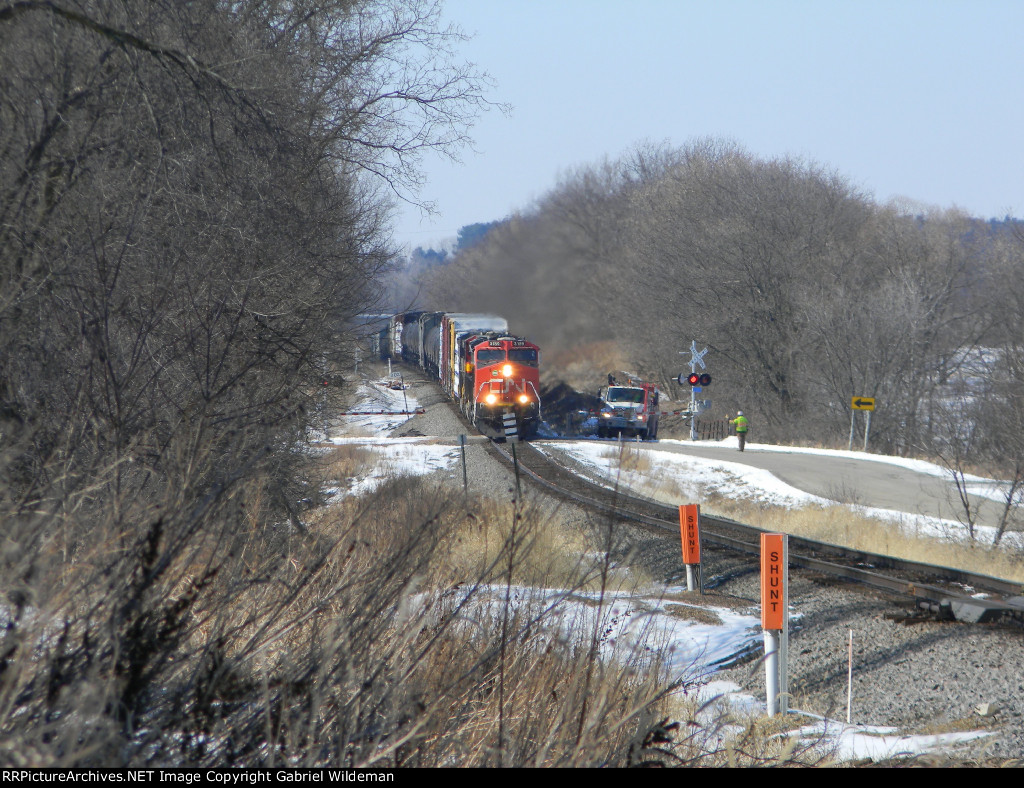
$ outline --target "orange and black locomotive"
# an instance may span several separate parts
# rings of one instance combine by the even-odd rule
[[[541,422],[540,371],[540,348],[526,339],[509,334],[506,319],[494,315],[470,313],[414,312],[392,317],[388,333],[388,346],[392,356],[418,365],[438,380],[442,387],[478,429],[486,434],[503,435],[507,417],[513,413],[519,438],[529,438],[536,435]]]

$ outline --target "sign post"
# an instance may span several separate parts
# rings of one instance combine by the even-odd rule
[[[688,591],[694,591],[694,568],[696,565],[698,577],[700,573],[700,553],[699,516],[700,508],[698,504],[679,505],[679,512],[683,561],[686,568],[687,586]],[[701,581],[700,589],[703,594],[703,585]]]
[[[766,709],[769,716],[788,713],[788,535],[763,533],[761,537],[761,585],[762,627],[764,631],[766,678]]]
[[[852,451],[853,438],[854,434],[854,423],[856,411],[860,410],[866,412],[866,424],[863,449],[866,453],[867,450],[871,419],[871,415],[875,407],[875,398],[855,396],[851,398],[851,424],[848,449]]]
[[[466,454],[466,434],[460,434],[459,437],[461,453],[463,475],[464,487],[464,496],[468,498],[468,476]]]

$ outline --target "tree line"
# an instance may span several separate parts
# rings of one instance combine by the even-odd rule
[[[441,25],[438,4],[419,0],[197,0],[1,0],[0,5],[0,523],[0,623],[0,731],[40,765],[135,762],[146,745],[134,734],[161,709],[193,709],[201,660],[238,646],[242,626],[215,611],[281,570],[254,571],[268,551],[283,562],[281,528],[303,530],[303,509],[316,501],[307,436],[322,420],[330,391],[322,383],[352,350],[347,319],[370,308],[379,293],[378,274],[394,260],[388,223],[394,199],[418,200],[421,156],[428,150],[455,157],[484,101],[488,78],[455,56],[461,32]],[[37,634],[47,626],[65,632],[58,642]]]
[[[494,226],[480,243],[431,273],[424,286],[436,306],[499,310],[549,350],[559,353],[603,341],[616,343],[631,366],[682,399],[689,395],[674,381],[689,359],[679,354],[694,340],[711,350],[705,360],[715,380],[707,392],[719,417],[743,408],[759,440],[844,446],[848,440],[852,396],[877,398],[871,428],[871,448],[897,454],[949,454],[971,424],[973,461],[1007,474],[1022,454],[1019,385],[1024,279],[1024,224],[1013,220],[987,223],[959,212],[877,202],[837,172],[796,158],[757,158],[730,141],[703,139],[680,146],[641,144],[622,156],[569,170],[535,205]]]

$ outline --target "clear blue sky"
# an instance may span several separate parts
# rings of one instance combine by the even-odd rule
[[[415,208],[399,211],[394,240],[409,247],[438,245],[466,224],[497,220],[528,206],[555,184],[560,171],[622,153],[641,139],[680,145],[702,136],[725,137],[763,158],[790,154],[834,169],[881,202],[900,197],[943,208],[957,206],[978,217],[1024,216],[1024,0],[547,0],[445,0],[445,16],[474,37],[459,52],[497,81],[488,98],[514,106],[508,117],[496,111],[486,113],[472,131],[477,152],[466,150],[461,165],[429,157],[422,198],[436,203],[441,214],[424,220]]]

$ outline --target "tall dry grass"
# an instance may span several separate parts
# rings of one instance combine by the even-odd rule
[[[154,518],[139,537],[95,524],[66,552],[54,523],[22,523],[22,529],[51,525],[40,554],[8,558],[0,665],[0,764],[7,766],[208,765],[212,766],[595,765],[622,763],[642,746],[638,730],[666,694],[656,661],[623,665],[597,661],[588,636],[553,638],[543,634],[544,605],[477,605],[474,600],[503,582],[507,589],[551,575],[562,583],[577,570],[540,559],[549,545],[527,507],[491,503],[469,513],[460,497],[414,480],[396,480],[369,496],[320,510],[299,528],[266,521],[257,484],[237,493],[216,528],[190,529],[178,517]],[[582,582],[595,570],[581,567]]]
[[[785,533],[853,549],[989,575],[1010,581],[1024,583],[1024,555],[1009,548],[995,548],[966,538],[967,528],[951,527],[947,534],[941,535],[915,527],[911,516],[905,525],[864,515],[852,507],[839,503],[830,506],[808,505],[796,508],[776,506],[739,498],[728,498],[710,490],[702,490],[695,496],[682,490],[675,479],[652,473],[652,462],[642,447],[625,441],[603,453],[612,473],[633,492],[664,503],[699,502],[705,514],[729,518],[761,529]],[[847,497],[843,490],[836,490],[837,498]]]
[[[615,523],[597,523],[589,537],[560,526],[557,510],[531,500],[466,500],[449,489],[421,479],[395,479],[368,496],[348,498],[310,512],[297,526],[268,519],[261,484],[249,483],[213,502],[200,523],[194,512],[121,511],[141,528],[135,536],[109,521],[77,530],[53,517],[8,524],[0,650],[0,766],[614,766],[749,763],[820,759],[809,750],[777,752],[724,743],[732,723],[677,704],[687,680],[669,676],[655,648],[602,656],[611,598],[636,581],[615,565]],[[586,617],[569,623],[558,600],[574,596],[587,599]],[[359,452],[331,455],[329,469],[359,473]],[[14,553],[9,547],[34,535],[38,551]],[[562,589],[561,596],[536,589]]]
[[[953,528],[945,538],[931,533],[920,532],[911,525],[906,526],[861,515],[841,505],[796,509],[742,507],[731,516],[766,530],[780,531],[815,540],[869,552],[987,575],[1024,584],[1024,555],[1005,548],[994,548],[976,541],[964,539],[965,533]]]

